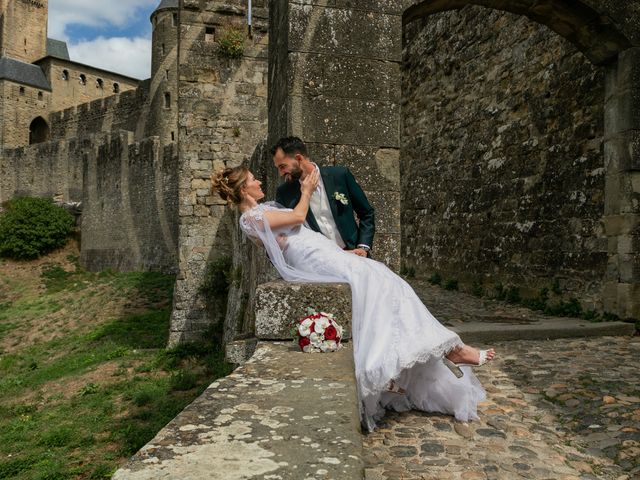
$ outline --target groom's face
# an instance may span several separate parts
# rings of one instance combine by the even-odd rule
[[[302,160],[302,155],[298,153],[294,155],[286,155],[283,150],[279,148],[276,152],[273,159],[275,167],[277,168],[279,176],[284,178],[286,182],[298,181],[302,176],[303,172],[300,165],[300,161]]]

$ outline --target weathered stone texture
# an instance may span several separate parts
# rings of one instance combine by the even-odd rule
[[[137,133],[136,140],[141,140],[146,136],[157,132],[145,131],[144,126],[149,120],[145,115],[148,111],[150,81],[141,82],[140,88],[127,91],[118,95],[112,95],[103,99],[99,99],[60,111],[52,113],[50,117],[52,131],[51,133],[52,139],[76,138],[95,133],[108,133],[112,131],[124,130]]]
[[[263,340],[290,340],[294,338],[292,331],[297,321],[307,315],[307,308],[311,308],[318,312],[326,312],[334,315],[336,322],[344,328],[344,339],[351,339],[351,315],[352,311],[350,287],[346,284],[298,284],[285,282],[281,280],[261,284],[257,289],[254,306],[256,312],[255,327],[256,338]]]
[[[4,56],[30,63],[40,59],[46,56],[47,34],[48,0],[12,0],[0,3],[0,56]]]
[[[270,77],[269,136],[270,144],[285,135],[298,135],[310,145],[310,158],[322,165],[345,165],[353,171],[376,210],[376,237],[374,243],[374,257],[397,270],[400,264],[398,251],[385,248],[399,244],[399,140],[400,98],[399,94],[401,43],[401,9],[398,2],[377,2],[366,4],[359,2],[274,2],[270,19],[271,25],[270,66],[280,75]]]
[[[81,260],[87,270],[97,271],[107,268],[113,268],[123,271],[160,271],[174,274],[177,270],[177,188],[178,184],[176,151],[171,145],[162,149],[158,138],[150,138],[135,144],[131,135],[124,132],[119,135],[99,137],[87,144],[84,165],[84,179]]]
[[[7,80],[0,80],[0,92],[2,99],[0,114],[0,147],[8,148],[29,145],[31,123],[38,117],[47,120],[49,112],[49,104],[52,92],[27,85],[23,85]]]
[[[249,161],[256,147],[266,135],[267,97],[267,61],[266,2],[254,2],[254,19],[253,38],[245,40],[244,58],[232,60],[219,55],[217,42],[232,25],[244,29],[246,2],[235,0],[222,6],[217,2],[185,2],[180,14],[179,106],[179,147],[180,151],[179,184],[179,247],[180,271],[175,290],[170,339],[170,344],[201,338],[203,332],[213,324],[222,320],[220,313],[208,308],[206,296],[200,290],[207,263],[225,255],[232,256],[232,234],[236,217],[220,198],[211,194],[209,179],[212,173],[226,166],[235,166]]]
[[[57,142],[51,142],[13,149],[5,149],[0,157],[0,203],[17,196],[38,196],[57,199],[68,202],[77,202],[82,201],[83,178],[82,161],[84,148],[83,143],[73,140],[65,140]]]
[[[604,208],[605,168],[603,155],[604,73],[590,64],[571,44],[543,27],[522,17],[477,7],[467,7],[459,11],[437,14],[407,26],[403,76],[403,143],[401,167],[402,193],[403,257],[406,265],[422,276],[438,270],[447,278],[458,278],[469,285],[474,282],[513,284],[530,294],[557,277],[563,289],[596,307],[607,260],[607,244],[601,221]]]
[[[315,478],[350,480],[361,479],[364,470],[362,445],[354,372],[352,347],[348,344],[340,351],[329,353],[305,354],[292,344],[260,342],[251,360],[228,376],[211,384],[205,392],[165,427],[143,448],[114,474],[113,480],[200,479],[222,480],[265,479],[297,480]]]
[[[41,67],[50,83],[53,93],[49,107],[51,112],[57,112],[78,105],[91,102],[95,100],[112,96],[116,93],[134,90],[138,87],[139,81],[133,78],[69,61],[52,57],[48,57],[36,63]],[[84,75],[84,81],[80,77]]]

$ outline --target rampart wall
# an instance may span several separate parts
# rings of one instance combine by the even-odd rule
[[[151,137],[137,143],[130,132],[119,133],[97,137],[95,142],[87,146],[82,163],[84,181],[83,196],[81,262],[86,268],[93,271],[111,268],[123,271],[159,271],[175,273],[177,265],[177,237],[178,233],[177,214],[178,165],[177,152],[174,145],[163,147],[157,137]]]
[[[146,132],[143,125],[147,122],[142,114],[148,106],[149,94],[149,81],[141,82],[138,89],[128,91],[57,112],[51,113],[50,118],[52,139],[76,138],[95,133],[123,130],[134,132],[135,138],[139,140],[156,132]]]
[[[93,271],[109,268],[120,270],[177,272],[178,203],[178,159],[175,144],[163,146],[157,136],[136,142],[132,133],[122,131],[111,134],[89,135],[79,140],[60,140],[4,151],[0,158],[0,202],[19,196],[37,196],[82,203],[81,232],[81,261],[84,267]]]
[[[461,10],[433,15],[409,24],[406,31],[403,68],[402,189],[403,260],[405,267],[425,276],[437,271],[447,278],[457,278],[469,288],[474,284],[511,284],[530,294],[558,279],[561,287],[593,307],[597,305],[607,263],[607,242],[603,227],[605,176],[603,145],[604,127],[604,70],[593,66],[573,45],[545,27],[520,16],[479,7],[467,7]]]
[[[83,152],[92,139],[87,139],[83,141],[71,140],[63,140],[37,144],[13,149],[6,149],[0,153],[0,203],[17,196],[37,196],[51,198],[55,197],[61,200],[77,202],[82,201],[83,178],[82,169]]]

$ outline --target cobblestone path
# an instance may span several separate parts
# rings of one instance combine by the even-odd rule
[[[479,409],[480,420],[469,424],[457,423],[451,417],[417,412],[389,413],[377,431],[365,437],[367,480],[390,479],[539,479],[562,480],[613,479],[640,479],[640,370],[637,363],[640,358],[640,337],[604,337],[592,339],[506,342],[495,344],[499,357],[489,365],[476,371],[489,396]]]

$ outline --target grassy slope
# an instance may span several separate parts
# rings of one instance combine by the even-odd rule
[[[70,245],[65,249],[33,262],[1,261],[0,266],[0,478],[31,479],[109,478],[117,466],[154,436],[161,428],[198,395],[212,380],[229,372],[229,367],[223,363],[221,350],[216,344],[196,345],[169,352],[164,350],[167,338],[174,277],[150,273],[86,273],[77,267],[77,246]]]

